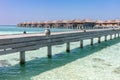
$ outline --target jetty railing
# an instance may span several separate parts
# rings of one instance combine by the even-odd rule
[[[105,41],[107,41],[107,36],[110,35],[110,39],[112,39],[112,35],[113,35],[116,37],[114,38],[119,37],[120,33],[120,29],[116,28],[118,29],[107,29],[91,30],[82,30],[66,32],[57,32],[51,33],[49,29],[46,30],[45,33],[28,34],[26,34],[26,32],[24,32],[25,34],[8,35],[1,35],[0,38],[0,55],[4,55],[17,52],[20,52],[20,63],[23,64],[25,63],[25,51],[35,50],[40,48],[43,47],[47,46],[47,54],[50,59],[52,55],[52,46],[54,45],[58,45],[66,43],[66,51],[69,52],[70,50],[70,42],[75,42],[80,41],[80,47],[83,48],[83,40],[90,39],[91,41],[91,45],[93,45],[94,39],[94,38],[98,38],[98,43],[102,42],[101,41],[101,37],[104,36],[105,36]]]

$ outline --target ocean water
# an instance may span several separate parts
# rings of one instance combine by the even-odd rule
[[[0,25],[0,34],[20,34],[24,32],[22,31],[26,31],[28,33],[39,33],[44,32],[46,28],[30,28],[18,27],[14,25],[9,26],[5,25],[1,26],[3,25]],[[73,29],[66,30],[68,29],[51,29],[52,32],[60,32],[67,31],[71,31]]]
[[[84,47],[83,49],[79,48],[80,44],[80,42],[74,42],[70,43],[70,47],[71,49],[70,53],[65,52],[66,46],[66,44],[59,45],[55,46],[52,47],[52,59],[48,59],[46,55],[47,55],[47,48],[45,47],[41,48],[37,50],[31,51],[27,51],[26,54],[26,65],[20,66],[19,63],[19,53],[10,54],[8,55],[4,55],[0,56],[0,80],[120,80],[120,38],[112,39],[114,40],[109,40],[109,35],[108,37],[108,41],[106,42],[104,42],[104,37],[102,37],[102,41],[99,45],[97,42],[98,39],[96,37],[94,40],[94,45],[92,46],[88,45],[90,44],[90,40],[84,40]],[[45,29],[33,28],[18,28],[15,26],[1,26],[0,29],[0,33],[3,34],[19,34],[23,32],[25,30],[30,33],[41,32],[45,31],[43,30]],[[54,29],[51,31],[68,31],[70,30]]]

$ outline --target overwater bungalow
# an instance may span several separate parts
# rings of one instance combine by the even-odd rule
[[[105,27],[102,25],[103,21],[101,20],[96,20],[95,23],[95,27],[93,28],[97,28],[100,29]]]
[[[94,21],[90,19],[86,19],[82,20],[78,19],[73,19],[75,20],[60,20],[56,21],[58,20],[49,21],[35,22],[23,22],[18,24],[19,27],[33,27],[48,28],[60,28],[75,29],[90,29],[101,28],[99,29],[104,28],[108,28],[119,27],[120,25],[120,20],[108,20],[104,21],[98,20]]]
[[[83,29],[93,29],[95,25],[95,21],[94,21],[90,19],[84,19],[83,21],[82,19],[83,25]]]
[[[72,29],[82,29],[82,26],[83,24],[81,20],[75,19],[76,20],[72,20]]]
[[[113,21],[111,20],[108,20],[104,21],[102,25],[106,27],[111,27],[113,23]]]
[[[57,28],[66,28],[66,24],[68,23],[67,20],[58,20],[56,24],[58,25]]]
[[[23,24],[25,23],[22,22],[16,25],[19,27],[23,27]]]
[[[115,20],[107,20],[102,23],[102,25],[106,27],[104,28],[108,28],[120,26],[118,25],[119,21]]]
[[[113,26],[116,26],[114,27],[120,26],[120,20],[116,19],[117,20],[113,20]]]
[[[41,22],[36,22],[36,26],[37,28],[41,28],[42,27]]]

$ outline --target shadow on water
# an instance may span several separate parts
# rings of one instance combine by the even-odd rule
[[[36,76],[44,72],[60,67],[65,65],[71,62],[81,58],[86,57],[93,54],[98,51],[102,50],[102,49],[116,44],[120,42],[120,38],[115,39],[111,40],[110,40],[106,42],[102,42],[101,44],[97,44],[97,43],[92,46],[88,45],[83,48],[84,49],[77,48],[73,49],[73,51],[72,49],[69,55],[69,53],[67,54],[66,52],[62,52],[55,55],[54,54],[52,59],[48,59],[47,57],[41,58],[35,58],[34,60],[28,61],[27,60],[26,65],[21,66],[18,64],[13,66],[7,67],[0,67],[0,80],[29,80],[34,76]]]

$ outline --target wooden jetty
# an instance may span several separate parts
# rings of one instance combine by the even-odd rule
[[[102,29],[86,30],[81,30],[65,32],[55,32],[51,33],[49,29],[45,30],[45,33],[38,33],[30,34],[26,34],[26,32],[24,32],[24,34],[7,35],[0,35],[0,55],[6,55],[11,53],[20,52],[20,63],[23,64],[25,63],[25,51],[35,50],[40,48],[43,47],[47,46],[47,54],[50,59],[52,56],[52,46],[54,45],[58,45],[66,43],[66,51],[69,52],[70,52],[70,42],[75,42],[80,41],[80,47],[83,48],[83,41],[87,39],[90,39],[91,41],[91,45],[93,45],[94,39],[94,38],[98,38],[98,43],[102,42],[101,41],[101,37],[105,36],[105,41],[107,41],[107,36],[111,35],[110,36],[110,39],[114,38],[111,36],[114,35],[115,37],[119,37],[120,33],[120,28],[115,28],[117,29]]]

